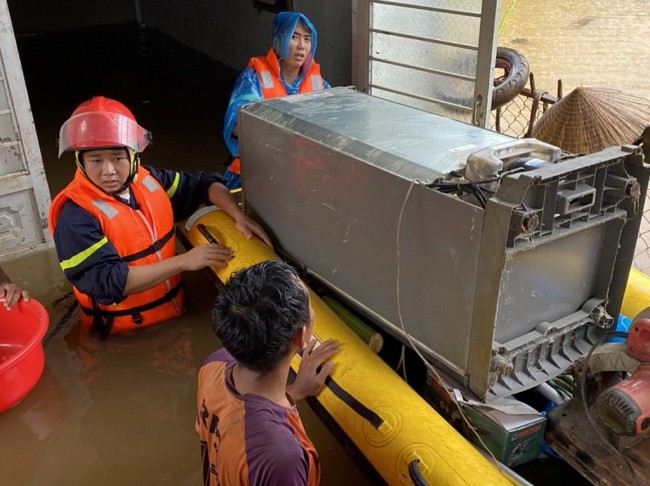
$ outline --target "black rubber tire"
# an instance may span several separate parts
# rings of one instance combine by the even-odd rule
[[[494,79],[492,96],[491,109],[494,110],[514,99],[523,89],[527,84],[530,72],[528,61],[524,56],[514,49],[502,47],[497,47],[495,68],[502,68],[504,72],[503,76]]]

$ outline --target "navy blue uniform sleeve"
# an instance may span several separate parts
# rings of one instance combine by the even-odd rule
[[[149,166],[144,166],[169,194],[171,189],[170,201],[173,209],[175,222],[182,221],[191,215],[202,204],[211,204],[208,198],[208,188],[215,182],[224,183],[222,176],[217,173],[211,173],[201,172],[191,173],[183,171],[176,171],[165,169],[159,169]]]
[[[60,214],[54,233],[54,240],[59,261],[66,277],[78,290],[90,296],[98,303],[106,305],[114,303],[118,303],[124,299],[124,291],[128,274],[128,266],[119,256],[115,248],[103,233],[99,222],[95,217],[72,201],[67,201]]]

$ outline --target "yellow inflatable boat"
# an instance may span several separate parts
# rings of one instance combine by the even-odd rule
[[[633,268],[630,272],[621,308],[621,313],[633,320],[637,316],[643,311],[650,306],[650,276],[647,275]]]
[[[334,358],[335,364],[329,384],[316,399],[389,485],[409,485],[414,483],[412,473],[429,485],[498,485],[513,484],[514,480],[481,454],[404,381],[330,310],[317,295],[311,292],[312,305],[316,315],[314,330],[316,337],[322,341],[333,338],[339,342],[341,350]],[[206,244],[212,238],[232,249],[235,256],[226,268],[213,270],[220,281],[225,282],[234,271],[265,260],[279,258],[272,250],[256,239],[248,240],[236,230],[232,218],[212,206],[197,213],[185,224],[183,236],[191,246]],[[297,356],[292,363],[295,372],[300,361]]]

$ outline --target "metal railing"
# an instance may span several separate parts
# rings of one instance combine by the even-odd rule
[[[526,138],[531,136],[533,126],[541,117],[548,108],[562,97],[562,83],[558,81],[557,95],[536,88],[533,75],[531,72],[528,85],[511,101],[492,112],[490,128],[498,132],[518,138]],[[642,272],[650,275],[650,195],[646,193],[646,201],[633,261],[633,267]]]

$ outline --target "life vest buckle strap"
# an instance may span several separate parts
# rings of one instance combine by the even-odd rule
[[[93,317],[93,321],[92,328],[96,330],[100,333],[99,340],[104,340],[110,333],[113,326],[113,322],[116,317],[132,316],[135,324],[140,326],[143,322],[143,318],[142,313],[164,304],[175,298],[180,292],[183,287],[183,283],[181,280],[178,284],[168,291],[165,295],[158,299],[143,305],[127,309],[119,310],[111,310],[101,309],[97,307],[91,309],[80,305],[80,307],[85,314]]]
[[[128,263],[141,259],[147,256],[155,253],[161,250],[174,235],[176,230],[172,227],[172,229],[161,238],[145,249],[127,256],[123,257],[122,260]]]
[[[105,318],[99,314],[95,313],[93,319],[91,330],[98,332],[98,339],[101,341],[105,340],[110,334],[112,329],[114,320],[113,316],[108,316]],[[87,313],[85,309],[81,308]]]

